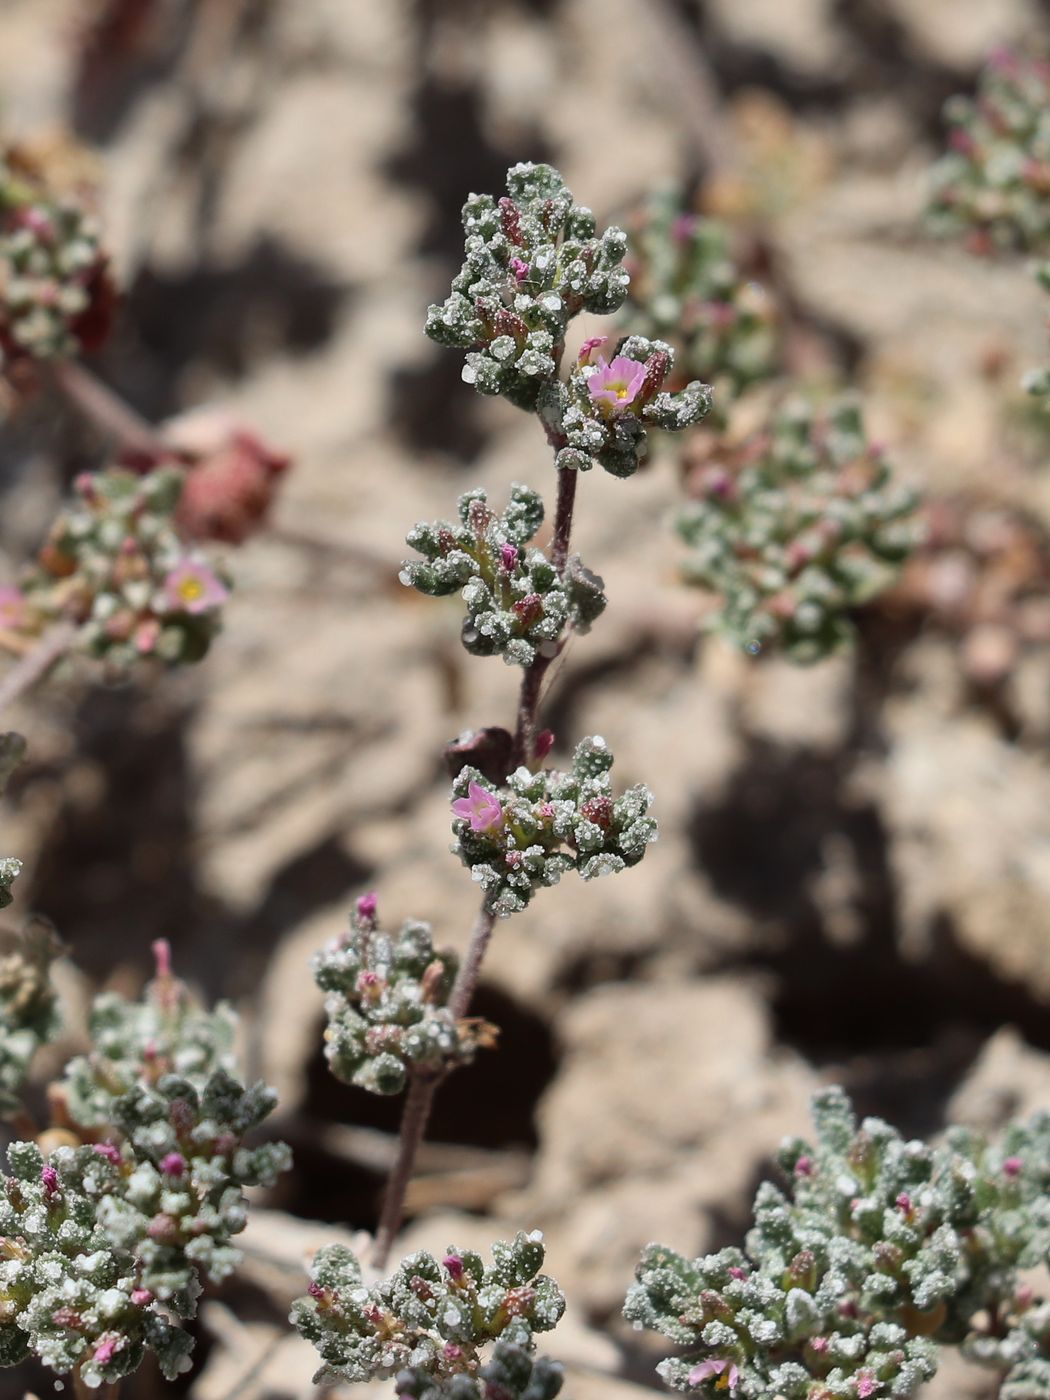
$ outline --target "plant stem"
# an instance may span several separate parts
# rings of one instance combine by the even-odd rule
[[[48,630],[7,672],[0,681],[0,713],[45,677],[52,668],[70,648],[75,638],[77,629],[72,622],[60,622]]]
[[[398,1154],[387,1185],[372,1257],[373,1266],[383,1270],[402,1222],[405,1198],[436,1091],[445,1075],[412,1075],[402,1116]],[[494,930],[495,917],[483,904],[474,925],[466,954],[461,964],[447,1006],[457,1022],[467,1014],[480,977],[481,967]],[[512,768],[532,758],[537,711],[543,678],[554,657],[539,656],[523,673],[512,757]],[[568,557],[577,485],[577,471],[567,469],[558,471],[558,489],[551,557],[557,571],[563,571]]]
[[[372,1263],[378,1269],[385,1268],[392,1243],[400,1228],[403,1219],[405,1197],[414,1169],[415,1161],[430,1114],[434,1096],[441,1076],[417,1074],[411,1075],[401,1121],[398,1154],[387,1183],[381,1215],[377,1228]]]
[[[51,368],[52,381],[81,414],[124,449],[154,459],[162,460],[171,455],[170,449],[151,424],[89,370],[78,362],[70,360],[55,363]]]
[[[402,1117],[398,1153],[388,1181],[372,1257],[373,1266],[381,1269],[385,1267],[392,1243],[401,1226],[405,1199],[436,1091],[445,1076],[417,1074],[411,1077]],[[475,922],[467,952],[461,965],[448,1003],[449,1009],[457,1021],[467,1014],[476,989],[482,964],[493,930],[495,918],[483,905]]]
[[[486,909],[483,903],[475,922],[467,952],[460,966],[448,1003],[451,1014],[458,1021],[468,1013],[479,980],[481,967],[491,938],[495,922],[495,915]]]
[[[511,760],[512,770],[532,759],[537,714],[543,678],[555,657],[539,654],[523,674]],[[576,495],[578,471],[564,468],[558,472],[558,488],[553,541],[551,554],[552,562],[559,573],[564,569],[568,556]]]

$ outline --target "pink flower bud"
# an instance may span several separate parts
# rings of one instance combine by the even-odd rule
[[[103,1338],[95,1348],[93,1358],[98,1365],[103,1366],[110,1364],[118,1348],[117,1340],[110,1338]]]
[[[156,975],[157,979],[170,977],[172,972],[170,944],[167,939],[157,939],[152,945],[152,951],[155,959]]]
[[[358,898],[355,905],[355,911],[357,919],[360,923],[374,926],[377,917],[378,899],[377,891],[369,891]]]
[[[186,1169],[186,1161],[182,1154],[177,1152],[172,1152],[165,1155],[161,1161],[160,1168],[165,1175],[177,1178],[182,1176]]]

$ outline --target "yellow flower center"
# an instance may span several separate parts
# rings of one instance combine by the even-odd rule
[[[203,596],[204,590],[202,582],[197,577],[187,577],[180,582],[177,590],[181,600],[187,603],[192,603],[197,601]]]

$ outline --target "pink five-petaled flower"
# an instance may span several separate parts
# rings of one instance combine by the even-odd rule
[[[471,830],[475,832],[489,832],[498,828],[503,822],[503,809],[496,795],[471,780],[468,787],[468,796],[452,802],[452,809],[455,815],[464,820],[469,820]]]
[[[856,1379],[856,1394],[864,1400],[873,1395],[879,1384],[874,1375],[869,1371],[860,1371]]]
[[[717,1376],[716,1389],[728,1389],[731,1394],[735,1390],[739,1377],[739,1371],[735,1363],[723,1358],[709,1358],[693,1368],[688,1375],[689,1386],[695,1386],[706,1380]]]
[[[167,605],[173,611],[199,615],[219,607],[229,597],[229,591],[214,572],[205,563],[186,556],[173,568],[164,581],[164,594]]]
[[[599,405],[605,413],[627,408],[634,402],[642,388],[646,377],[646,365],[624,356],[616,356],[609,364],[600,358],[596,370],[587,380],[587,388],[592,401]]]

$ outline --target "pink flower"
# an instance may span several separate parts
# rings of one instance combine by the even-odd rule
[[[637,397],[646,379],[646,365],[624,356],[616,356],[609,364],[600,358],[597,370],[587,379],[587,388],[591,398],[606,413],[627,408]]]
[[[584,341],[580,349],[577,362],[579,366],[590,365],[595,362],[597,352],[608,343],[609,337],[605,336],[590,337]],[[602,355],[596,358],[602,359]]]
[[[739,1370],[735,1363],[723,1358],[709,1358],[692,1369],[688,1376],[689,1386],[698,1386],[702,1381],[717,1377],[716,1389],[728,1389],[730,1393],[734,1391],[739,1379]]]
[[[457,817],[470,822],[471,831],[486,832],[494,830],[502,824],[504,812],[496,795],[472,781],[468,787],[468,796],[452,802],[452,810]]]
[[[186,1167],[185,1158],[179,1152],[172,1152],[165,1155],[161,1161],[160,1168],[165,1175],[176,1177],[180,1177],[184,1174]]]
[[[510,266],[517,282],[522,282],[528,276],[529,270],[528,264],[516,256],[510,258]]]
[[[200,615],[219,607],[229,597],[229,591],[207,565],[190,557],[186,557],[178,563],[165,579],[164,592],[166,603],[171,611]]]
[[[149,1305],[153,1301],[154,1295],[151,1290],[144,1287],[137,1287],[130,1293],[130,1300],[133,1305],[140,1307],[144,1307]]]
[[[1010,1178],[1018,1177],[1022,1169],[1022,1162],[1019,1157],[1013,1156],[1004,1160],[1002,1167],[1003,1173]]]
[[[879,1383],[870,1371],[862,1371],[857,1374],[856,1385],[857,1396],[863,1400],[867,1400],[875,1391],[879,1387]]]
[[[93,1145],[93,1150],[98,1154],[103,1157],[113,1165],[120,1165],[121,1161],[121,1156],[119,1151],[116,1146],[110,1143],[101,1143]]]

